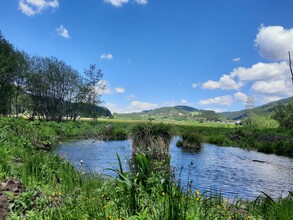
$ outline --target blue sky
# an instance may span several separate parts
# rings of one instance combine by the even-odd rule
[[[3,0],[0,3],[0,29],[3,35],[17,48],[33,55],[54,56],[64,61],[82,73],[90,64],[95,64],[104,72],[103,83],[107,83],[107,89],[102,96],[103,104],[114,112],[134,112],[166,106],[187,105],[197,108],[221,111],[244,109],[248,97],[253,97],[256,106],[279,99],[293,96],[293,91],[288,64],[288,51],[293,51],[293,1],[288,0],[125,0]]]

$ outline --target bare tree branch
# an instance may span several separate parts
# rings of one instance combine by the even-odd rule
[[[289,56],[289,64],[290,70],[292,77],[292,85],[293,83],[293,73],[292,66],[291,62],[290,51],[288,52]]]

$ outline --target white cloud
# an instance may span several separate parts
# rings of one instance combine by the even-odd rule
[[[239,57],[237,58],[233,58],[233,62],[238,62],[242,59]]]
[[[146,5],[148,1],[146,0],[134,0],[136,3],[145,5],[145,3]]]
[[[192,86],[192,88],[195,88],[199,86],[195,83],[193,83]]]
[[[136,101],[132,101],[128,107],[126,108],[132,112],[139,112],[145,110],[150,110],[156,108],[158,108],[159,105],[157,104],[145,102]]]
[[[125,92],[125,88],[121,87],[116,87],[115,90],[117,93],[124,93]]]
[[[230,75],[232,78],[236,77],[241,81],[248,81],[263,80],[268,81],[287,78],[289,75],[289,68],[287,63],[286,62],[282,62],[278,63],[277,62],[273,63],[264,63],[260,62],[256,64],[249,68],[241,67],[234,69]]]
[[[248,98],[249,97],[245,94],[241,92],[238,92],[234,94],[234,98],[238,101],[243,102],[241,103],[246,103]]]
[[[128,96],[127,95],[126,99],[130,100],[135,98],[136,97],[132,94]]]
[[[281,26],[268,26],[266,27],[262,25],[260,28],[255,40],[255,43],[259,50],[260,55],[265,58],[272,60],[287,60],[288,58],[288,51],[293,51],[293,28],[289,29],[285,29]]]
[[[274,81],[258,81],[254,83],[253,84],[251,88],[255,93],[263,95],[273,96],[282,97],[286,97],[293,96],[293,92],[292,83],[291,81],[281,80],[276,80]]]
[[[227,109],[217,108],[210,108],[205,110],[209,110],[214,111],[217,113],[228,111]]]
[[[243,83],[239,82],[237,83],[232,75],[228,75],[224,74],[220,79],[217,83],[217,81],[209,80],[207,82],[203,83],[202,87],[205,89],[216,89],[233,90],[239,90],[243,85]]]
[[[58,35],[59,35],[67,39],[70,38],[69,31],[62,25],[59,26],[59,27],[55,29]]]
[[[184,99],[183,100],[182,98],[181,103],[186,104],[188,103],[188,101]]]
[[[37,14],[41,14],[45,9],[50,8],[58,8],[59,6],[59,0],[19,0],[18,7],[22,12],[28,16],[33,16]]]
[[[148,1],[146,0],[131,0],[133,1],[125,0],[104,0],[105,3],[108,3],[116,7],[120,7],[124,5],[122,4],[126,4],[130,2],[134,2],[138,4],[143,5],[147,4]]]
[[[221,96],[217,97],[204,100],[202,100],[198,103],[201,105],[210,105],[215,104],[223,106],[231,106],[233,102],[233,97],[229,95],[224,95],[226,96]]]
[[[100,59],[108,59],[109,60],[113,59],[113,55],[110,53],[106,54],[102,54],[100,57]]]

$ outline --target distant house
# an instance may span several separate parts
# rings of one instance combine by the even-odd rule
[[[242,121],[240,120],[239,120],[234,123],[237,125],[242,125]]]

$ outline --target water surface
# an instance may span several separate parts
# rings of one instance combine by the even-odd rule
[[[202,191],[220,192],[226,197],[233,199],[236,195],[238,198],[253,199],[260,195],[262,191],[275,198],[282,196],[286,196],[288,192],[293,190],[293,159],[283,156],[269,155],[253,151],[249,151],[233,147],[219,147],[215,145],[205,144],[200,152],[184,152],[181,148],[177,148],[175,144],[179,137],[175,137],[172,141],[170,148],[171,160],[171,165],[174,169],[175,175],[181,181],[181,186],[186,188],[188,180],[192,180],[192,188]],[[114,175],[113,171],[108,170],[108,168],[118,168],[118,163],[116,153],[117,152],[121,158],[125,170],[128,170],[128,165],[127,158],[131,158],[131,140],[119,141],[80,140],[63,143],[57,150],[58,154],[70,160],[80,170],[80,160],[83,160],[82,169],[87,169],[99,174]]]

